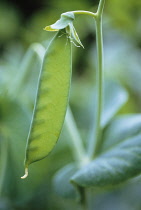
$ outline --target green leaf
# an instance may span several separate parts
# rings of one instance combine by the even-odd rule
[[[54,188],[56,192],[56,193],[65,198],[75,199],[79,199],[79,195],[80,196],[78,192],[70,182],[70,178],[77,170],[77,169],[76,165],[72,164],[68,164],[70,165],[67,165],[57,172],[54,177],[53,182]]]
[[[114,81],[114,82],[110,80],[106,80],[104,84],[104,94],[103,105],[102,120],[101,125],[103,129],[112,119],[124,104],[127,102],[128,98],[128,94],[126,90],[118,83]],[[95,116],[97,110],[96,109],[96,92],[93,98],[93,102],[90,108],[92,113],[94,108],[94,115],[89,116],[91,117],[91,118],[90,122],[92,126],[90,128],[94,127],[95,122],[96,118],[96,114]],[[90,129],[90,138],[93,138],[93,129]]]
[[[111,133],[114,129],[113,135],[109,134],[105,140],[113,138],[112,142],[115,139],[115,147],[112,147],[113,145],[101,154],[90,163],[78,171],[72,176],[71,181],[76,184],[83,187],[89,187],[93,186],[98,187],[105,187],[115,185],[120,183],[140,174],[141,172],[141,115],[135,115],[133,116],[129,116],[121,118],[114,121],[115,127],[111,125]],[[121,126],[125,125],[125,128],[120,129],[120,124]],[[119,141],[117,137],[116,134],[119,136]],[[115,130],[117,125],[117,131]],[[127,122],[127,127],[126,125]]]
[[[126,114],[128,115],[119,116],[112,120],[111,122],[106,129],[106,130],[103,136],[104,142],[102,146],[102,149],[103,151],[109,148],[114,146],[114,145],[118,144],[122,141],[131,137],[137,135],[141,132],[141,114]]]
[[[122,86],[115,82],[109,81],[107,81],[105,85],[104,92],[104,105],[102,117],[102,127],[105,127],[108,123],[114,116],[119,110],[126,102],[128,98],[128,96],[127,92]]]
[[[106,80],[104,84],[104,94],[103,105],[102,120],[101,125],[103,129],[112,119],[124,104],[127,102],[128,98],[128,94],[126,90],[118,83],[114,81],[114,82],[110,80]],[[93,98],[93,102],[90,108],[91,109],[93,110],[95,107],[94,115],[90,115],[92,116],[91,120],[91,124],[94,124],[96,119],[96,118],[95,114],[97,110],[96,109],[96,92]],[[93,133],[92,134],[93,136]]]
[[[58,30],[66,28],[68,26],[71,21],[72,23],[75,18],[73,12],[66,12],[68,13],[64,13],[62,14],[60,19],[58,20],[53,24],[49,26],[46,26],[44,29],[44,30],[49,31],[58,31]]]
[[[35,193],[35,188],[39,187],[44,177],[46,177],[46,171],[49,166],[47,160],[43,161],[39,164],[37,164],[31,168],[31,174],[36,174],[36,176],[31,176],[26,181],[22,181],[18,178],[23,174],[23,161],[25,153],[25,149],[26,139],[28,134],[28,130],[30,125],[31,116],[31,112],[26,107],[21,105],[20,103],[9,98],[5,94],[3,98],[0,94],[0,96],[0,136],[3,136],[0,139],[0,145],[3,150],[0,155],[1,156],[0,167],[0,182],[3,182],[2,191],[7,195],[18,200],[25,202],[26,199],[30,199]],[[8,148],[2,148],[2,146]],[[13,188],[14,190],[14,196],[13,193]]]
[[[0,96],[0,130],[4,138],[12,139],[11,138],[11,134],[14,139],[15,137],[17,141],[20,135],[22,140],[26,138],[27,134],[27,130],[29,125],[29,120],[31,116],[31,113],[24,107],[18,102],[11,99],[5,95],[4,97],[2,96]]]

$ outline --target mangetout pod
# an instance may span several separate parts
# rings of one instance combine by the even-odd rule
[[[62,33],[61,29],[55,36],[51,42],[46,52],[43,62],[42,68],[40,73],[36,99],[35,104],[34,110],[33,117],[29,133],[28,138],[26,150],[25,167],[25,174],[22,178],[26,178],[28,174],[28,168],[29,164],[42,159],[45,158],[55,145],[59,137],[63,124],[67,108],[68,102],[69,93],[71,76],[71,44],[69,39],[68,39],[66,34]]]

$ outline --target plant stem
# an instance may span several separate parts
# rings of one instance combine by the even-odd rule
[[[98,17],[97,16],[97,14],[89,11],[79,10],[75,10],[77,11],[71,11],[75,14],[79,14],[92,16],[94,18]]]
[[[33,62],[36,56],[40,63],[42,63],[43,57],[45,53],[45,49],[44,48],[41,44],[35,43],[31,45],[25,54],[22,61],[21,62],[21,66],[20,64],[19,70],[15,76],[14,80],[12,80],[10,86],[9,84],[10,89],[9,90],[9,94],[13,96],[18,95],[20,95],[24,86],[25,83],[30,74],[30,70],[33,64]]]
[[[67,131],[68,132],[70,137],[71,137],[71,145],[73,148],[73,150],[72,150],[74,154],[74,156],[78,163],[81,165],[85,164],[87,160],[86,154],[83,144],[83,142],[78,131],[73,115],[69,106],[68,108],[65,120],[65,124]]]
[[[103,12],[105,1],[106,0],[100,0],[98,7],[98,9],[96,15],[98,17],[102,18]]]
[[[93,139],[90,141],[89,150],[90,159],[93,159],[97,154],[102,143],[100,139],[101,133],[101,120],[102,116],[103,100],[103,45],[102,26],[102,14],[105,0],[101,0],[96,14],[97,14],[96,19],[95,17],[96,29],[96,34],[97,52],[98,63],[97,68],[97,78],[96,85],[97,91],[96,110],[96,117],[94,131],[94,139]]]
[[[1,159],[0,172],[0,198],[2,195],[2,193],[5,176],[7,163],[7,156],[8,150],[7,152],[8,143],[6,137],[4,140],[2,139],[0,144],[1,146],[1,152],[0,150],[1,156],[0,154]]]
[[[102,142],[100,138],[101,134],[101,120],[102,116],[103,100],[103,46],[102,27],[102,17],[105,0],[100,0],[97,11],[98,12],[94,13],[87,11],[80,10],[76,11],[71,11],[75,14],[83,14],[92,16],[95,20],[96,26],[96,34],[97,52],[98,63],[97,70],[97,85],[96,83],[97,91],[97,95],[96,114],[96,119],[94,129],[94,139],[91,139],[89,143],[89,155],[90,159],[92,159],[96,156],[99,151],[100,145],[101,147]]]

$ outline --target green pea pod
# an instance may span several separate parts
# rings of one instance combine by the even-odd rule
[[[28,175],[28,168],[29,164],[42,159],[46,157],[55,145],[59,137],[63,124],[67,108],[68,102],[69,93],[71,76],[71,45],[70,40],[66,37],[68,36],[60,31],[59,30],[51,42],[46,52],[43,63],[39,79],[37,94],[32,121],[28,138],[26,150],[25,167],[25,174],[22,178],[26,178]]]

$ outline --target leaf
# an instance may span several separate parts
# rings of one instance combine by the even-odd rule
[[[109,81],[107,81],[105,85],[104,96],[104,105],[102,117],[102,127],[105,127],[108,123],[114,116],[119,110],[126,102],[128,98],[128,96],[127,92],[122,86],[115,82]]]
[[[112,121],[108,126],[103,136],[104,142],[102,146],[102,149],[103,151],[111,147],[112,147],[117,144],[124,140],[136,135],[138,135],[141,131],[141,114],[126,114],[128,115],[119,116],[112,120]]]
[[[68,164],[70,165],[67,165],[57,172],[54,177],[53,182],[54,188],[56,192],[56,193],[65,198],[78,199],[79,199],[80,194],[79,196],[79,194],[74,187],[70,182],[70,177],[75,173],[77,169],[76,165],[72,164]]]
[[[126,90],[118,83],[114,81],[114,82],[110,80],[106,80],[104,84],[104,92],[103,105],[102,120],[101,125],[103,129],[111,120],[125,103],[127,102],[128,98],[128,94]],[[93,98],[93,102],[90,108],[92,110],[91,112],[95,109],[94,111],[94,115],[91,115],[91,124],[94,124],[96,119],[96,117],[95,115],[97,110],[96,109],[96,93],[95,93]],[[92,134],[93,136],[93,133]]]
[[[5,95],[4,97],[2,96],[0,96],[0,130],[3,136],[4,137],[9,139],[10,138],[11,140],[11,134],[12,136],[12,137],[16,138],[16,140],[21,136],[22,141],[26,138],[27,134],[27,129],[29,125],[29,120],[31,116],[30,112],[18,102],[13,100],[14,99],[10,99],[10,97]]]
[[[11,66],[3,66],[1,71],[0,74],[3,78],[0,78],[1,95],[9,95],[10,98],[13,98],[13,100],[17,100],[18,99],[21,103],[32,107],[36,91],[37,82],[42,59],[43,56],[45,51],[44,47],[41,44],[37,43],[33,43],[28,49],[20,61],[14,65],[8,64]],[[12,65],[13,71],[11,68]]]
[[[103,107],[102,118],[101,122],[101,126],[104,130],[104,128],[112,119],[124,104],[127,102],[128,98],[128,94],[126,90],[118,83],[114,81],[114,82],[110,80],[106,80],[104,84],[104,90]],[[96,94],[95,92],[93,99],[93,103],[92,101],[90,109],[92,113],[93,111],[94,113],[94,115],[91,115],[90,124],[91,122],[89,137],[91,139],[93,139],[93,128],[95,123],[96,117],[96,111],[97,113],[96,106]]]
[[[58,30],[66,28],[69,24],[71,21],[72,23],[74,19],[74,15],[73,12],[67,12],[62,14],[60,19],[58,20],[53,24],[49,26],[46,26],[44,29],[44,30],[49,31],[58,31]]]
[[[0,144],[4,143],[3,146],[6,144],[7,148],[5,148],[6,152],[4,150],[0,155],[0,156],[4,156],[1,159],[3,165],[0,172],[1,176],[3,172],[4,177],[3,184],[3,192],[10,197],[18,199],[21,202],[25,202],[26,199],[30,199],[35,193],[35,188],[39,187],[41,183],[46,176],[46,170],[48,170],[49,165],[47,161],[42,161],[42,163],[34,165],[31,169],[31,174],[36,174],[36,176],[29,177],[26,181],[22,181],[18,178],[23,174],[23,160],[25,153],[25,145],[31,118],[31,112],[24,106],[18,102],[13,100],[9,98],[5,95],[4,96],[0,95],[0,136],[2,136]],[[14,190],[14,196],[13,193],[13,188]],[[4,169],[6,166],[6,170]]]
[[[114,134],[113,132],[113,138],[116,138],[115,147],[111,147],[105,152],[101,154],[89,164],[79,170],[73,175],[71,179],[72,183],[79,185],[77,186],[88,187],[94,186],[97,187],[105,187],[115,185],[120,183],[140,174],[141,172],[141,115],[136,115],[132,116],[128,116],[114,121],[115,127],[113,126]],[[120,130],[120,123],[122,127],[122,125],[127,123],[127,127]],[[119,141],[117,141],[116,133],[118,133]],[[116,132],[117,121],[119,126]],[[111,140],[112,133],[109,137]],[[108,139],[108,138],[108,134],[106,140]],[[112,124],[111,127],[112,129]]]

